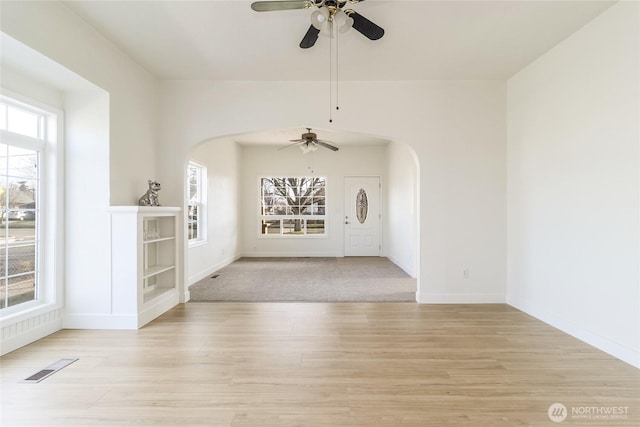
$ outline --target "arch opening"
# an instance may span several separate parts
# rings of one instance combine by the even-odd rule
[[[300,257],[344,257],[343,211],[343,177],[358,175],[381,176],[381,230],[382,234],[380,255],[389,259],[417,281],[415,292],[419,292],[419,262],[420,258],[419,229],[419,165],[416,153],[408,144],[389,138],[348,131],[340,132],[315,129],[319,138],[330,141],[339,147],[339,151],[321,150],[311,153],[304,153],[296,147],[285,148],[304,127],[220,135],[193,144],[183,160],[185,188],[184,207],[188,204],[186,189],[187,165],[190,160],[207,166],[207,241],[192,246],[185,240],[185,289],[241,257],[295,256]],[[290,176],[322,175],[327,177],[328,236],[323,239],[263,239],[258,230],[258,184],[260,176],[273,174]]]

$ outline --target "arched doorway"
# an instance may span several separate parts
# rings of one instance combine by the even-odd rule
[[[339,152],[322,151],[306,154],[295,148],[280,149],[303,128],[295,128],[217,137],[203,141],[191,149],[184,165],[190,160],[206,166],[208,172],[207,209],[207,239],[197,244],[185,244],[185,270],[186,287],[211,276],[218,270],[242,257],[304,257],[315,258],[344,256],[343,210],[343,178],[355,174],[380,176],[381,182],[381,254],[414,279],[418,277],[419,243],[418,191],[419,171],[415,153],[407,144],[380,137],[346,132],[317,131],[322,138],[335,142],[340,148]],[[260,178],[264,176],[305,176],[309,174],[327,177],[327,213],[326,236],[300,239],[292,238],[275,239],[266,237],[261,233],[258,207]]]

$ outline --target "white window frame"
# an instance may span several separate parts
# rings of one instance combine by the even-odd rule
[[[271,174],[269,175],[262,175],[257,178],[258,198],[258,209],[259,213],[257,223],[257,232],[258,238],[265,239],[324,239],[329,237],[329,222],[328,207],[329,193],[328,189],[329,185],[329,179],[325,176],[306,176],[279,174]],[[298,179],[307,178],[322,178],[324,181],[324,200],[325,202],[323,215],[316,214],[280,215],[265,215],[262,191],[262,180],[275,178],[294,178]],[[286,220],[302,220],[302,234],[285,233],[285,228],[282,223]],[[324,233],[318,234],[313,233],[309,234],[307,231],[307,220],[320,220],[324,221]],[[263,221],[279,221],[280,233],[276,234],[263,233]]]
[[[208,238],[207,227],[207,201],[208,197],[207,188],[208,171],[206,166],[200,163],[189,160],[187,168],[186,186],[187,204],[187,212],[186,216],[187,226],[187,238],[189,246],[199,245],[207,243]],[[198,169],[197,178],[197,187],[196,191],[197,195],[197,200],[189,200],[190,196],[190,171],[192,167]],[[196,223],[197,234],[197,238],[189,238],[189,230],[191,206],[197,206],[197,212]]]
[[[64,198],[63,173],[63,130],[64,116],[62,110],[28,98],[3,88],[0,93],[0,99],[3,103],[43,116],[38,139],[1,129],[0,134],[3,143],[39,151],[38,162],[39,188],[36,205],[37,231],[36,239],[39,243],[36,258],[37,264],[36,299],[1,309],[0,310],[0,328],[7,322],[14,322],[54,308],[62,308],[63,304],[64,227],[62,202]]]

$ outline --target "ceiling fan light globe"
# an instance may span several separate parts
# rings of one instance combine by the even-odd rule
[[[352,27],[353,23],[353,19],[348,16],[344,11],[338,10],[335,14],[333,18],[334,23],[335,23],[337,28],[340,33],[344,33]]]
[[[325,8],[320,8],[311,13],[311,23],[316,29],[321,30],[327,27],[329,20],[329,11]]]
[[[351,29],[353,25],[354,21],[353,18],[349,17],[348,16],[344,24],[338,29],[340,33],[344,33]]]

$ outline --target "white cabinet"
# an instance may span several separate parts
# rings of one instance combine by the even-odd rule
[[[134,329],[142,326],[173,307],[179,302],[180,268],[178,253],[178,226],[180,222],[180,207],[156,207],[123,206],[110,208],[112,245],[111,251],[112,277],[112,314],[121,317],[118,323],[126,328]]]

